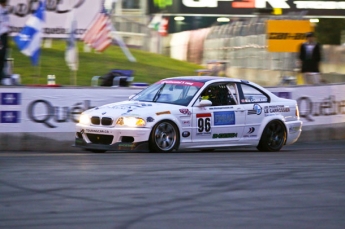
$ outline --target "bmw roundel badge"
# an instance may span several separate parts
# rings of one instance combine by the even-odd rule
[[[185,130],[182,134],[183,138],[184,136],[185,138],[190,136],[190,132],[186,131]]]

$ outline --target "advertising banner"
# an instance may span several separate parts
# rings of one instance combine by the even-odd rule
[[[78,122],[80,113],[88,109],[105,104],[127,100],[130,95],[138,93],[140,89],[113,89],[109,88],[95,89],[82,89],[38,88],[1,88],[0,97],[0,132],[58,132],[74,132],[75,124]]]
[[[303,126],[307,126],[328,124],[343,123],[345,122],[345,85],[328,85],[326,86],[309,86],[285,88],[270,88],[269,90],[275,94],[280,97],[296,100],[299,107],[300,117],[303,122]]]
[[[68,30],[67,29],[71,22],[69,21],[71,17],[72,9],[75,8],[75,16],[77,23],[77,27],[76,31],[77,37],[81,36],[93,20],[97,14],[97,13],[101,11],[103,2],[102,0],[66,0],[62,1],[52,0],[46,0],[46,6],[45,10],[46,16],[45,23],[43,27],[43,38],[66,38]],[[11,36],[15,36],[22,29],[29,17],[38,7],[38,0],[12,0],[8,2],[10,10]]]
[[[308,20],[268,20],[266,28],[267,32],[267,43],[269,52],[299,52],[299,47],[302,43],[306,41],[306,33],[311,32],[314,30],[311,24]]]
[[[25,88],[9,87],[0,89],[0,133],[41,133],[48,132],[73,133],[75,129],[75,125],[78,121],[80,113],[88,109],[110,103],[127,100],[129,96],[137,93],[143,89],[125,88],[98,88],[75,88],[71,89],[67,88]],[[280,97],[294,99],[297,101],[303,126],[343,123],[345,122],[345,85],[328,85],[326,86],[312,86],[267,88],[272,92]]]

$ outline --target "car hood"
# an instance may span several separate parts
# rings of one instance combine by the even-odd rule
[[[108,104],[91,109],[84,112],[84,114],[87,114],[91,116],[113,117],[114,118],[122,116],[128,116],[145,117],[149,115],[172,114],[171,110],[178,108],[183,106],[169,104],[149,102],[127,101],[123,101],[125,102],[120,102]]]

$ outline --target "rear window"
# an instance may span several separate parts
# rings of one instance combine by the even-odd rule
[[[254,103],[262,103],[269,102],[269,97],[258,89],[246,84],[241,84],[241,86],[243,94],[243,98],[241,98],[241,103],[247,104]]]

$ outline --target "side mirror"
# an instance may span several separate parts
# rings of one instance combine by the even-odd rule
[[[200,107],[211,106],[212,104],[213,103],[209,100],[201,100],[197,106]]]
[[[134,95],[130,95],[128,99],[130,100],[137,94],[132,94]]]

